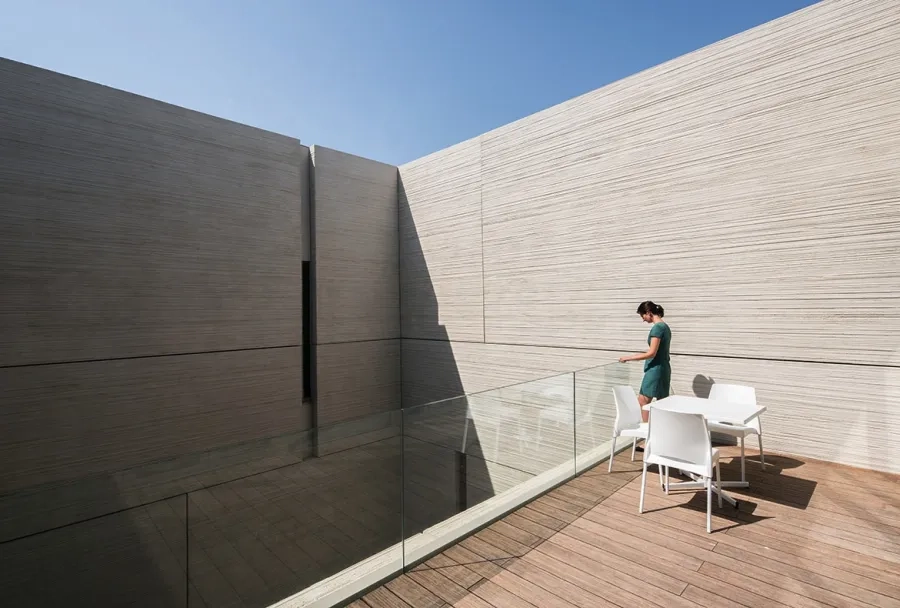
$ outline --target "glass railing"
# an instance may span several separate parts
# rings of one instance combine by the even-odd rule
[[[409,567],[470,533],[609,457],[615,410],[612,387],[622,384],[637,389],[642,377],[638,366],[614,363],[404,409],[403,414],[403,495],[404,567]],[[631,446],[625,441],[618,448]]]
[[[65,606],[77,597],[97,606],[199,607],[212,606],[266,607],[292,596],[289,606],[335,604],[413,565],[608,457],[615,411],[612,386],[639,386],[639,367],[615,363],[329,425],[312,430],[149,463],[102,475],[4,491],[0,496],[0,594],[6,606]]]
[[[577,471],[580,472],[607,458],[616,412],[615,402],[613,396],[613,386],[628,386],[638,392],[643,375],[641,365],[613,363],[579,371],[574,373],[575,397],[575,414],[577,422],[575,428],[575,458]]]
[[[487,523],[499,513],[552,487],[546,480],[564,479],[574,474],[574,375],[569,373],[411,408],[403,409],[403,428],[404,564],[410,564],[427,556],[453,540]]]

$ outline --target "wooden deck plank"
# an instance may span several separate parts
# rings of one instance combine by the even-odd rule
[[[509,569],[515,560],[510,560],[509,564],[499,573],[489,580],[494,583],[541,608],[577,608],[573,604],[561,597],[547,590],[525,577],[520,576]]]
[[[574,583],[557,576],[546,570],[542,569],[527,561],[516,559],[507,567],[511,572],[530,581],[559,598],[579,608],[618,608],[618,605],[587,591]]]
[[[506,537],[524,546],[531,547],[535,546],[547,538],[547,535],[535,534],[511,523],[508,518],[494,523],[488,529]]]
[[[401,599],[387,588],[387,586],[383,586],[372,590],[361,599],[371,608],[415,608]]]
[[[575,522],[563,533],[578,540],[588,541],[595,546],[603,548],[624,559],[641,563],[641,555],[651,549],[647,563],[664,570],[674,565],[698,571],[703,560],[693,555],[691,550],[680,550],[685,546],[698,551],[703,551],[685,543],[669,543],[666,538],[660,535],[655,538],[637,538],[633,535],[616,530],[586,519]],[[675,548],[670,550],[667,544]]]
[[[786,575],[794,579],[876,606],[887,608],[898,605],[896,594],[893,598],[866,588],[869,583],[855,584],[843,580],[839,570],[797,561],[792,564],[762,556],[750,551],[721,543],[713,550],[741,561],[745,563],[749,563],[767,570]],[[855,582],[860,583],[859,578],[855,577]]]
[[[706,564],[713,564],[742,577],[746,576],[754,580],[743,588],[759,593],[759,589],[752,586],[770,583],[783,589],[817,599],[822,603],[834,606],[862,606],[854,599],[841,597],[825,588],[819,586],[806,584],[803,580],[799,580],[783,574],[783,569],[768,570],[755,565],[750,557],[722,560],[723,554],[716,555],[712,552],[684,543],[681,550]],[[826,587],[834,586],[827,584],[832,580],[822,576],[819,581],[825,581]],[[775,593],[771,598],[778,601],[782,594]],[[717,538],[726,535],[711,535]]]
[[[630,559],[634,566],[632,573],[639,574],[641,568],[648,567],[667,574],[684,582],[689,586],[694,586],[722,597],[726,597],[751,608],[768,608],[782,605],[756,593],[748,592],[701,573],[688,566],[688,562],[677,564],[657,559],[655,553],[658,547],[655,543],[669,533],[671,529],[660,531],[651,531],[650,536],[656,534],[660,538],[651,538],[649,543],[646,536],[636,539],[639,543],[635,546],[611,545],[602,544],[608,539],[600,538],[600,546]],[[593,544],[598,542],[598,537],[590,533],[583,534],[581,529],[576,529],[573,525],[573,529],[567,529],[563,534],[571,534],[586,542]],[[640,530],[635,526],[634,530]]]
[[[431,570],[438,570],[443,574],[460,585],[468,589],[483,578],[480,574],[465,566],[459,564],[444,553],[437,555],[416,567],[412,571]]]
[[[682,597],[700,606],[710,607],[739,608],[743,608],[751,604],[743,604],[730,599],[726,596],[717,594],[706,590],[706,589],[689,585],[682,594]],[[763,606],[773,606],[771,600],[766,600],[768,603]],[[774,604],[780,606],[783,604]]]
[[[530,551],[531,546],[517,541],[506,535],[499,533],[492,527],[488,527],[476,533],[474,537],[491,544],[507,554],[506,557],[519,557]]]
[[[594,573],[603,573],[599,569],[591,573],[578,568],[566,561],[562,561],[541,551],[535,551],[521,560],[547,571],[563,580],[568,581],[597,596],[608,600],[619,606],[633,606],[637,608],[655,608],[661,605],[651,601],[643,596],[623,589],[615,583],[599,577]]]
[[[469,589],[458,584],[449,577],[444,575],[443,571],[431,570],[409,572],[408,576],[425,588],[429,590],[449,605],[459,608],[491,608],[490,604],[469,592]]]
[[[627,513],[613,508],[604,503],[584,515],[583,520],[595,522],[604,526],[618,530],[624,533],[631,534],[639,538],[656,541],[665,546],[675,549],[680,548],[680,544],[691,544],[705,549],[712,550],[719,540],[710,540],[709,535],[701,536],[684,532],[677,528],[663,525],[656,522],[650,522],[635,512]]]
[[[548,541],[541,549],[567,551],[588,559],[598,566],[613,572],[617,571],[625,576],[638,578],[644,586],[651,585],[679,596],[688,584],[671,574],[672,570],[668,569],[663,570],[645,566],[639,561],[635,561],[612,552],[613,543],[603,543],[599,546],[568,534],[564,532]]]
[[[705,494],[689,492],[662,493],[655,473],[648,480],[644,514],[638,514],[640,462],[631,463],[630,453],[617,455],[611,475],[602,464],[454,545],[407,575],[408,580],[431,590],[433,598],[451,605],[492,606],[572,608],[616,607],[685,608],[730,606],[740,608],[889,608],[900,604],[900,528],[894,509],[900,502],[900,477],[801,460],[783,455],[766,456],[774,463],[763,472],[752,462],[747,466],[751,489],[731,491],[741,502],[740,510],[713,507],[713,535],[705,532]],[[727,462],[728,475],[734,475],[738,465],[734,460]],[[867,484],[871,479],[874,496],[867,504]],[[723,455],[733,458],[735,448],[724,448]]]
[[[542,524],[529,519],[517,512],[513,512],[502,521],[511,526],[528,533],[535,537],[542,539],[546,539],[555,534],[557,530],[546,526]]]
[[[545,527],[555,530],[561,529],[570,523],[554,516],[534,508],[530,503],[514,512],[520,516],[535,522]]]
[[[571,515],[577,516],[584,512],[587,508],[570,502],[566,499],[557,495],[553,495],[552,493],[543,496],[535,501],[535,504],[540,504],[546,507],[556,509]]]
[[[505,563],[505,559],[497,561],[492,561],[483,557],[482,556],[467,549],[460,544],[451,547],[445,550],[444,554],[463,566],[475,573],[481,578],[490,578],[499,573],[502,569],[501,564]]]
[[[821,602],[773,584],[769,584],[765,581],[745,575],[737,571],[705,561],[699,572],[721,581],[731,587],[746,590],[763,596],[775,602],[798,608],[828,608],[829,604]]]
[[[838,549],[833,549],[805,544],[802,539],[791,538],[787,535],[776,535],[762,534],[751,528],[738,528],[727,533],[728,540],[722,538],[722,542],[729,542],[733,539],[740,539],[757,545],[768,551],[773,550],[792,558],[801,558],[809,561],[813,567],[818,568],[822,565],[841,569],[857,577],[865,577],[865,585],[870,580],[879,582],[895,590],[900,590],[900,572],[890,570],[891,564],[877,559]]]
[[[837,535],[833,529],[820,526],[810,529],[790,525],[775,518],[760,523],[759,528],[771,529],[776,534],[788,534],[805,539],[813,543],[821,543],[850,550],[854,552],[894,563],[894,568],[900,571],[900,551],[896,548],[886,549],[881,546],[874,545],[874,539],[855,539],[845,538],[841,535]]]
[[[472,592],[495,608],[541,608],[527,601],[501,586],[486,579],[472,587]]]
[[[660,573],[655,576],[647,576],[650,569],[642,569],[638,572],[639,564],[631,563],[632,573],[626,572],[627,566],[622,560],[601,560],[603,551],[598,551],[579,541],[567,543],[557,543],[552,540],[539,547],[537,551],[574,567],[622,590],[638,595],[660,606],[690,606],[690,603],[681,601],[680,594],[687,585]],[[573,550],[574,545],[578,550]],[[618,569],[611,566],[617,565]]]
[[[406,574],[404,574],[387,583],[386,587],[398,597],[408,604],[417,608],[444,608],[447,604],[436,595],[415,581]]]
[[[864,604],[853,598],[842,596],[827,589],[816,585],[811,585],[804,581],[784,574],[782,570],[777,569],[773,571],[758,567],[745,556],[744,559],[734,559],[722,560],[720,556],[694,547],[686,544],[683,549],[704,561],[724,568],[741,576],[746,576],[756,580],[755,584],[768,583],[789,591],[815,599],[824,604],[835,606],[863,606]],[[661,494],[655,497],[658,502],[675,500],[672,496],[662,498],[666,495]],[[760,529],[772,520],[764,520],[753,524],[755,529]],[[755,590],[748,586],[748,590]]]
[[[499,547],[487,541],[481,536],[476,535],[466,538],[460,542],[460,546],[471,551],[481,557],[482,560],[493,561],[507,559],[513,557],[518,557],[527,551],[527,547],[522,551],[509,551]]]

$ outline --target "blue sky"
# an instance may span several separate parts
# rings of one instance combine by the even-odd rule
[[[810,0],[504,0],[146,0],[0,0],[0,55],[198,110],[390,163],[404,163],[814,3]]]

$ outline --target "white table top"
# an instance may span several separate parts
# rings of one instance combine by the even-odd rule
[[[745,425],[766,411],[766,406],[744,404],[677,395],[673,395],[644,406],[644,410],[648,411],[652,408],[656,408],[685,413],[701,414],[709,421]]]

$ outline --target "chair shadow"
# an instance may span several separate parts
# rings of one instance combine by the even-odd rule
[[[756,455],[746,458],[746,476],[750,487],[738,489],[740,495],[794,508],[807,509],[818,486],[817,481],[785,474],[784,471],[801,467],[806,463],[795,458],[778,455],[767,455],[764,470]],[[736,457],[729,459],[721,460],[721,474],[723,480],[739,480],[741,476],[740,458]]]
[[[721,509],[717,505],[717,500],[714,494],[712,514],[719,518],[728,520],[729,524],[724,526],[714,524],[712,533],[721,533],[732,529],[749,525],[772,518],[772,516],[764,516],[754,515],[759,504],[749,501],[739,499],[737,509],[723,501]],[[704,491],[696,491],[692,490],[693,494],[688,502],[654,509],[645,509],[646,513],[665,511],[678,508],[691,510],[705,515],[707,510],[707,499]],[[672,490],[672,494],[676,496],[682,492]]]

